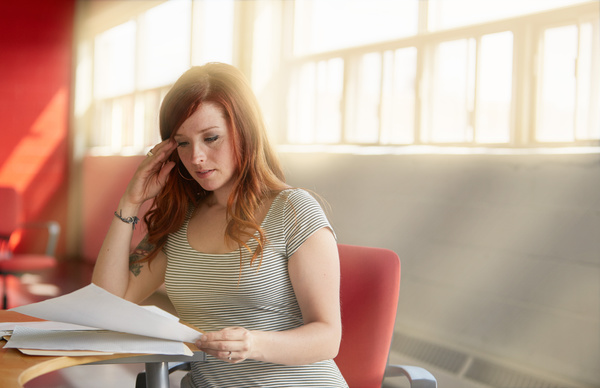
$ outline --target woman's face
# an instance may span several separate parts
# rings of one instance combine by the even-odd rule
[[[178,145],[177,151],[180,159],[190,174],[201,186],[204,190],[215,192],[224,191],[229,193],[233,186],[235,171],[234,153],[230,131],[221,107],[217,104],[211,102],[201,103],[199,108],[182,124],[173,137]]]

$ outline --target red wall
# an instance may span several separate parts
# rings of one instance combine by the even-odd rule
[[[15,186],[24,197],[23,220],[28,221],[52,218],[60,222],[63,229],[58,254],[64,254],[67,204],[69,102],[71,90],[71,64],[75,0],[20,0],[4,1],[0,2],[0,129],[2,134],[0,142],[0,184]],[[25,234],[17,247],[17,252],[42,247],[44,243],[34,236]]]

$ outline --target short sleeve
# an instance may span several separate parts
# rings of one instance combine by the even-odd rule
[[[320,229],[325,227],[331,230],[335,239],[335,234],[322,208],[315,198],[304,190],[300,189],[291,190],[285,201],[284,208],[284,233],[287,257],[292,256],[303,243],[315,232]]]

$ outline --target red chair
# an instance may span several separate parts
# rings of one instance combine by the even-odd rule
[[[342,339],[339,352],[335,360],[350,388],[360,388],[381,387],[384,376],[404,376],[408,378],[412,388],[437,388],[437,382],[431,373],[421,367],[394,365],[388,365],[388,359],[394,328],[399,294],[400,278],[400,261],[398,255],[391,250],[338,244],[341,270],[341,287]]]
[[[341,272],[341,295],[342,339],[339,351],[335,361],[350,388],[370,388],[381,387],[384,376],[403,376],[409,379],[411,388],[437,388],[436,378],[422,367],[399,365],[388,365],[388,359],[394,328],[399,294],[400,278],[400,261],[398,255],[391,250],[338,244]],[[145,372],[137,375],[136,388],[143,388],[147,386]],[[189,370],[189,363],[177,363],[168,371]]]
[[[57,263],[54,255],[58,238],[60,231],[60,227],[58,223],[53,221],[41,223],[32,223],[20,224],[19,219],[21,208],[21,199],[19,193],[12,187],[0,186],[0,275],[2,278],[2,296],[3,294],[2,309],[8,309],[7,282],[8,275],[18,276],[27,273],[39,271],[55,267]],[[27,228],[45,228],[48,232],[48,237],[45,254],[13,254],[9,242],[11,235],[18,229],[24,229]]]

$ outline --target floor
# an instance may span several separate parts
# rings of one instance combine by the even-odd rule
[[[67,262],[61,264],[57,269],[42,275],[26,275],[19,280],[14,278],[9,278],[7,284],[9,291],[9,307],[25,304],[32,303],[74,291],[90,283],[92,270],[92,265],[76,262]],[[24,388],[77,388],[134,387],[137,374],[145,369],[143,364],[132,364],[130,365],[113,365],[77,366],[46,374],[27,383]],[[441,371],[431,370],[438,380],[438,386],[445,388],[487,388],[482,386],[471,384]],[[157,293],[143,304],[155,305],[173,313],[172,307],[164,294]],[[400,377],[393,377],[384,379],[382,388],[408,388],[409,384],[407,379]],[[415,362],[393,352],[390,356],[390,364],[400,364],[415,365]],[[170,376],[170,387],[174,388],[179,387],[179,383],[185,372],[178,371]]]

